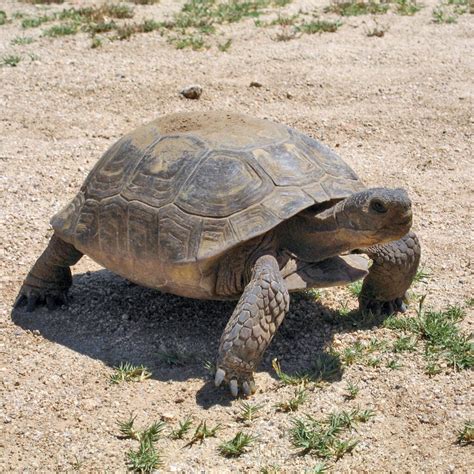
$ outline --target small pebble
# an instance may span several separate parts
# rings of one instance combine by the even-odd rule
[[[201,86],[197,85],[191,85],[193,86],[188,86],[184,88],[180,91],[180,94],[187,99],[198,100],[202,94],[203,90]]]

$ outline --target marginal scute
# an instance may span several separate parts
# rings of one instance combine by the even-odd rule
[[[80,216],[81,208],[83,207],[85,199],[83,193],[79,192],[70,203],[65,206],[55,215],[53,217],[50,222],[54,230],[64,236],[64,240],[67,240],[70,244],[74,241],[77,222]]]
[[[325,192],[329,196],[333,199],[342,199],[356,192],[363,190],[365,188],[360,181],[354,181],[343,178],[339,178],[328,176],[326,175],[320,183]]]
[[[229,218],[230,221],[234,230],[237,234],[240,241],[245,241],[262,234],[273,228],[282,221],[271,211],[262,205],[258,205],[244,210],[241,212]]]
[[[128,227],[129,249],[129,254],[131,258],[145,259],[152,255],[158,255],[158,222],[156,209],[137,201],[131,201],[128,207]]]
[[[131,172],[142,157],[144,152],[141,148],[137,148],[132,142],[130,136],[125,136],[111,147],[102,157],[88,176],[81,190],[85,195],[86,199],[91,198],[96,200],[96,201],[119,194],[129,178]]]
[[[138,200],[155,207],[160,208],[172,202],[176,197],[185,181],[194,168],[198,167],[200,158],[207,152],[206,148],[201,141],[192,137],[173,136],[166,137],[149,147],[131,177],[130,181],[123,191],[122,196],[129,200]]]
[[[175,201],[176,205],[190,214],[212,217],[227,217],[257,203],[270,192],[273,186],[269,178],[265,176],[260,176],[250,164],[250,160],[244,152],[239,153],[222,150],[210,153],[190,177],[182,188],[178,197]]]
[[[199,248],[197,256],[198,259],[202,259],[220,253],[221,249],[234,244],[238,243],[238,238],[232,228],[230,222],[226,219],[213,219],[207,218],[203,220]]]
[[[78,249],[82,251],[89,248],[99,248],[99,203],[91,199],[87,199],[81,207],[79,217],[76,224],[73,243]],[[60,232],[59,235],[63,235]]]
[[[294,215],[302,209],[311,206],[314,202],[312,198],[299,188],[293,187],[275,187],[274,191],[263,201],[262,205],[271,212],[279,217],[282,221]]]
[[[117,197],[101,202],[99,209],[99,235],[100,247],[102,251],[110,255],[123,258],[127,255],[128,249],[128,234],[127,230],[128,212],[128,203],[124,200]]]
[[[173,205],[168,205],[158,211],[158,250],[159,260],[163,262],[184,262],[194,260],[197,253],[200,239],[201,229],[201,219],[195,216],[188,215],[180,209]]]

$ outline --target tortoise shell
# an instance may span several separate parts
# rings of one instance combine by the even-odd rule
[[[315,204],[344,198],[365,188],[353,170],[334,153],[315,140],[284,125],[243,115],[223,112],[193,112],[167,115],[137,129],[116,142],[102,157],[90,173],[74,200],[51,219],[51,224],[59,236],[103,264],[103,254],[109,256],[105,266],[116,259],[115,267],[120,267],[118,260],[156,258],[170,264],[197,262],[217,256],[236,246],[270,230],[286,219]]]

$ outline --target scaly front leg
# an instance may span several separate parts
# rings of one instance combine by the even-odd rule
[[[401,239],[390,243],[373,246],[363,251],[374,261],[367,276],[364,280],[359,300],[361,310],[374,312],[376,314],[389,314],[399,311],[404,312],[406,308],[403,302],[404,297],[414,278],[418,267],[421,253],[420,245],[417,236],[412,232],[410,232]]]
[[[251,279],[246,287],[227,325],[221,338],[215,380],[216,387],[220,385],[224,380],[229,382],[232,394],[237,397],[240,386],[244,393],[248,395],[255,392],[255,385],[253,374],[262,357],[264,352],[275,334],[289,308],[289,294],[284,281],[281,275],[277,261],[273,256],[266,255],[259,258],[254,265]]]

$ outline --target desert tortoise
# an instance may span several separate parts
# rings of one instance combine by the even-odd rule
[[[403,310],[403,298],[414,277],[419,262],[420,248],[416,237],[410,230],[412,219],[411,203],[405,190],[381,188],[367,189],[352,170],[335,153],[311,138],[287,126],[238,114],[222,112],[169,114],[137,129],[116,142],[101,158],[88,176],[76,197],[50,221],[55,231],[47,248],[27,275],[17,300],[18,307],[26,303],[28,311],[43,302],[50,308],[64,301],[72,281],[70,267],[86,254],[108,269],[137,283],[187,297],[207,299],[240,299],[221,337],[215,384],[227,381],[234,396],[241,389],[246,395],[256,390],[252,374],[289,308],[289,291],[345,284],[365,277],[360,298],[361,309],[386,312]],[[366,253],[374,262],[368,269],[367,259],[356,253]]]

